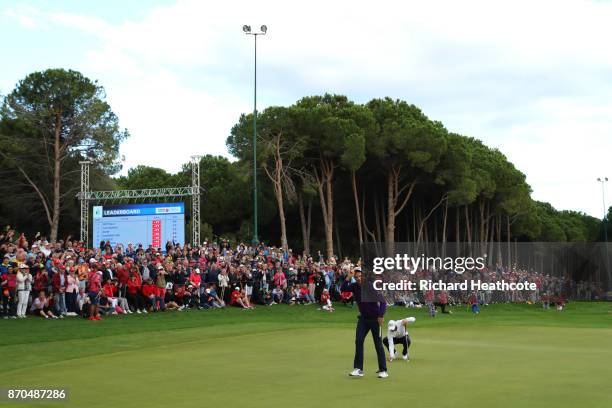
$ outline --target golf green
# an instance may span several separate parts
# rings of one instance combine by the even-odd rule
[[[46,320],[31,318],[24,320],[2,320],[0,387],[60,387],[68,390],[68,400],[60,402],[31,402],[30,406],[111,407],[346,407],[376,407],[390,405],[416,407],[612,407],[611,377],[612,370],[612,305],[608,303],[570,303],[565,311],[543,310],[538,305],[497,305],[485,307],[480,315],[474,316],[463,308],[453,308],[453,314],[429,318],[424,309],[390,308],[385,319],[416,316],[417,320],[410,330],[412,340],[411,361],[395,361],[389,364],[389,379],[377,379],[375,354],[370,336],[366,339],[365,378],[350,378],[347,374],[352,368],[356,309],[340,307],[334,314],[319,311],[313,306],[260,306],[255,311],[229,310],[174,312],[144,315],[114,316],[97,323],[80,319]],[[12,402],[6,406],[25,406],[29,404]]]

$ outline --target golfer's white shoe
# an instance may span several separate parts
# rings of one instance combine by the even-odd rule
[[[406,354],[402,356],[403,360],[407,360],[405,361],[409,360],[409,358],[408,354]]]
[[[362,370],[355,368],[354,370],[349,373],[349,376],[354,377],[363,377],[364,375]]]
[[[382,371],[378,373],[378,378],[388,378],[389,376],[387,372],[388,371]]]

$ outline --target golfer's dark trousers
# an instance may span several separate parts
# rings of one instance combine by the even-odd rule
[[[380,327],[376,318],[364,318],[359,315],[356,329],[355,342],[355,348],[354,367],[363,370],[364,348],[364,341],[367,334],[371,331],[377,355],[379,371],[385,371],[387,370],[384,350],[380,333]]]
[[[405,355],[409,354],[408,353],[408,349],[411,343],[408,335],[407,335],[400,338],[394,337],[394,341],[395,345],[403,344],[403,350],[402,354]],[[390,352],[388,338],[384,336],[383,343],[389,352]]]

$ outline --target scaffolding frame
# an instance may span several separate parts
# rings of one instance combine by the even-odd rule
[[[80,203],[80,240],[87,247],[89,247],[89,219],[90,203],[109,200],[163,198],[188,197],[192,197],[192,215],[191,219],[192,229],[192,245],[200,245],[200,196],[201,192],[200,181],[200,160],[202,156],[193,155],[190,161],[192,172],[192,181],[191,186],[185,187],[158,188],[150,189],[123,190],[103,191],[90,191],[89,183],[90,167],[91,162],[87,161],[83,161],[79,162],[81,166],[81,187],[79,192],[76,196]]]

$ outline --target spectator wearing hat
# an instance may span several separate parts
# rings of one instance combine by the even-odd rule
[[[164,268],[160,263],[157,268],[157,278],[155,283],[157,288],[156,301],[157,310],[161,310],[162,312],[166,308],[165,304],[166,290],[166,277],[168,274]]]
[[[29,270],[29,266],[26,264],[21,264],[16,275],[16,286],[18,301],[16,314],[18,318],[25,318],[31,289],[32,277]]]
[[[88,295],[90,302],[90,307],[89,320],[101,320],[99,313],[99,306],[102,276],[102,272],[97,270],[91,270],[88,276],[88,281],[89,289]]]
[[[240,287],[236,286],[231,294],[230,303],[231,306],[239,307],[245,309],[252,309],[246,298],[246,296],[240,288]]]

